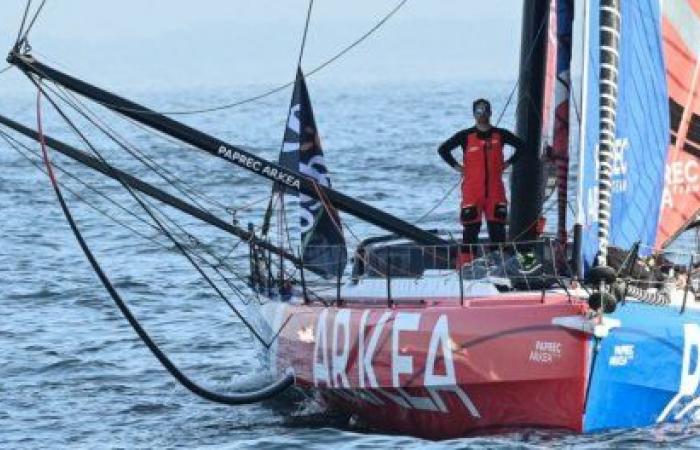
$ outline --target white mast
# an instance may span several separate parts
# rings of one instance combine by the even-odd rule
[[[590,9],[588,7],[588,2],[583,0],[583,38],[582,53],[583,75],[581,85],[581,116],[579,127],[579,136],[577,160],[577,179],[575,219],[574,234],[575,246],[574,251],[576,274],[579,279],[582,275],[582,259],[581,246],[582,230],[584,222],[584,208],[583,204],[584,188],[584,165],[585,160],[584,156],[586,141],[586,129],[588,102],[587,89],[589,74],[589,60],[588,56],[589,48]]]

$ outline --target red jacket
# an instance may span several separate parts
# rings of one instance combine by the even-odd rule
[[[465,216],[463,210],[462,221],[467,222],[480,221],[482,211],[486,214],[487,220],[504,221],[507,202],[502,176],[504,165],[504,144],[512,145],[516,150],[515,154],[510,158],[510,162],[515,161],[520,155],[519,151],[523,148],[523,142],[507,130],[494,127],[484,132],[473,127],[457,133],[439,147],[439,154],[446,162],[454,167],[458,163],[451,154],[452,150],[458,146],[462,147],[463,153],[464,178],[462,185],[462,200],[461,205],[463,209],[474,209]]]
[[[493,130],[490,137],[482,138],[475,133],[468,133],[463,148],[463,155],[464,177],[462,184],[462,207],[482,203],[507,203],[502,176],[504,166],[503,149],[503,135],[497,130]]]

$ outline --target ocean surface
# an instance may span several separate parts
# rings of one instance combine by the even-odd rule
[[[63,216],[47,177],[32,165],[38,145],[24,140],[28,160],[0,139],[0,308],[0,448],[170,448],[403,448],[700,447],[699,427],[671,425],[583,436],[562,432],[527,430],[502,435],[433,442],[410,437],[379,434],[321,410],[316,403],[289,395],[253,406],[227,407],[205,402],[189,393],[172,379],[146,349],[113,304],[81,252]],[[441,83],[316,85],[310,78],[309,88],[334,187],[384,210],[422,226],[457,229],[458,175],[437,158],[436,145],[459,129],[470,125],[471,99],[483,96],[492,98],[496,118],[506,103],[513,83]],[[198,382],[219,391],[256,384],[262,365],[249,332],[170,244],[152,228],[144,212],[119,185],[51,151],[53,161],[69,173],[56,172],[69,205],[98,260],[145,327],[182,370]],[[227,221],[261,224],[271,184],[205,153],[161,137],[114,116],[95,104],[85,104],[126,142],[157,164],[168,183],[59,101],[102,156],[114,164],[182,197],[186,195]],[[291,93],[289,89],[264,99],[217,112],[173,117],[268,158],[277,158]],[[180,225],[172,230],[200,251],[209,251],[244,276],[247,270],[246,247],[236,239],[174,211],[151,202],[161,220]],[[122,93],[159,111],[196,109],[247,98],[272,86],[248,86],[229,90],[203,89],[171,92],[163,88]],[[35,97],[9,94],[0,100],[0,112],[34,128],[36,121]],[[46,133],[83,148],[87,148],[44,100],[42,117]],[[379,231],[344,214],[343,219],[360,239]],[[502,126],[513,127],[514,101],[504,113]],[[219,281],[225,293],[238,301],[235,290]],[[556,220],[549,208],[550,226]]]

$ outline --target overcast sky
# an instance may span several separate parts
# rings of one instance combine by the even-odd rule
[[[155,86],[181,87],[216,86],[283,82],[293,77],[308,0],[48,0],[44,10],[30,37],[36,55],[51,64],[60,63],[64,69],[94,83],[115,88],[149,89]],[[320,82],[400,82],[406,80],[513,80],[516,76],[519,50],[521,2],[510,0],[408,0],[405,6],[375,34],[340,60],[314,78]],[[397,4],[399,0],[315,0],[303,66],[308,71],[334,54],[366,31]],[[0,49],[4,53],[14,41],[26,0],[2,0],[0,8]],[[0,78],[0,91],[15,90],[26,84],[17,74],[2,74]]]

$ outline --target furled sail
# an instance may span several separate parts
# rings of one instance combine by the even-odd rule
[[[552,135],[552,130],[553,102],[555,90],[555,84],[557,73],[557,21],[556,0],[552,0],[550,4],[547,32],[547,45],[545,65],[544,94],[542,109],[542,135],[544,144],[551,143]]]
[[[611,88],[617,89],[616,135],[612,151],[610,190],[612,194],[609,209],[609,245],[628,249],[637,241],[642,243],[640,253],[647,254],[654,245],[660,210],[668,143],[669,113],[666,75],[661,34],[661,13],[658,0],[621,1],[621,22],[619,48],[618,85]],[[584,87],[587,100],[584,137],[583,208],[585,212],[582,250],[585,266],[591,266],[598,251],[598,186],[600,169],[598,159],[599,115],[599,75],[601,67],[599,31],[602,23],[594,17],[590,21],[588,50],[589,68],[588,84]],[[593,11],[599,11],[600,0],[593,0],[587,5]],[[603,61],[604,70],[613,70],[608,61]]]
[[[662,29],[666,62],[670,112],[671,137],[666,172],[665,186],[662,205],[662,219],[659,224],[656,244],[659,248],[668,245],[685,226],[696,218],[700,209],[700,98],[698,97],[700,84],[700,0],[674,0],[663,2],[663,18]]]
[[[328,277],[334,277],[342,272],[347,262],[347,251],[339,215],[330,202],[317,199],[303,193],[299,193],[299,216],[301,232],[301,254],[304,265]],[[321,186],[331,187],[330,177],[326,165],[303,72],[298,68],[279,164],[308,176]],[[294,191],[289,192],[294,195]]]
[[[567,213],[567,204],[569,141],[569,116],[570,74],[573,10],[573,0],[553,0],[550,4],[543,108],[542,127],[543,142],[545,146],[549,163],[547,167],[547,188],[545,192],[551,192],[556,185],[558,218],[557,223],[557,236],[560,241],[565,243],[567,239],[566,219]]]
[[[572,34],[572,26],[574,11],[573,0],[556,0],[556,16],[557,52],[556,77],[554,107],[554,115],[552,153],[556,169],[557,189],[557,203],[558,217],[557,234],[561,242],[567,242],[566,221],[567,209],[568,174],[569,158],[569,115],[570,77]]]

